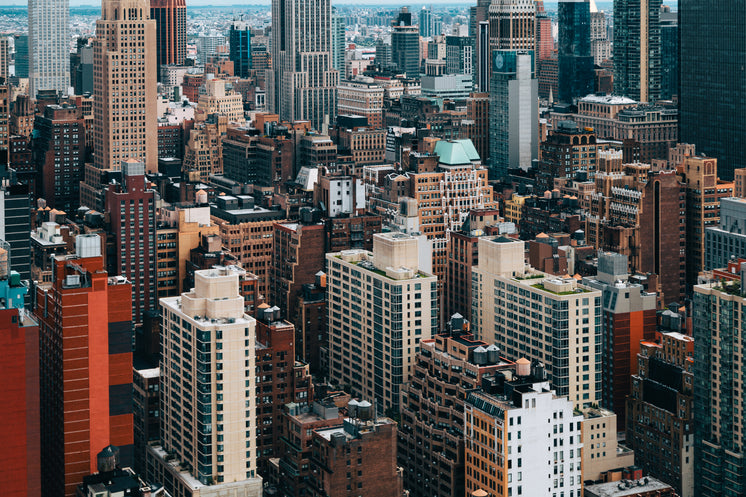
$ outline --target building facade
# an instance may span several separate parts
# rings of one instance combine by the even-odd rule
[[[35,100],[38,90],[53,90],[59,94],[66,94],[70,85],[69,52],[69,0],[28,0],[28,23],[29,29],[27,47],[28,64],[29,92],[30,97]],[[21,50],[17,50],[17,57],[23,62],[22,57],[18,57]]]
[[[187,54],[187,20],[186,0],[150,0],[150,16],[156,24],[157,57],[156,62],[158,67],[165,65],[183,65]]]
[[[614,92],[641,102],[654,102],[661,98],[661,74],[662,70],[661,49],[661,32],[660,17],[662,0],[622,0],[614,3]]]

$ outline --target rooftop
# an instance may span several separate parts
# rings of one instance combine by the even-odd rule
[[[669,485],[651,477],[646,477],[639,480],[625,480],[605,483],[596,485],[592,485],[585,487],[585,495],[592,497],[615,497],[634,496],[638,495],[642,492],[650,492],[672,490]]]
[[[621,96],[609,95],[588,95],[580,100],[581,102],[586,103],[592,103],[612,105],[633,105],[638,103],[636,101],[626,97]]]

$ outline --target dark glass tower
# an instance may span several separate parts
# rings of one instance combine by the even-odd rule
[[[249,70],[252,66],[251,53],[251,33],[248,24],[242,20],[235,20],[230,24],[229,37],[230,50],[229,57],[234,64],[234,75],[241,78],[247,78],[249,75]]]
[[[746,31],[743,26],[746,21],[746,3],[741,1],[691,0],[680,0],[679,6],[680,52],[680,142],[696,144],[696,152],[718,158],[718,171],[721,179],[732,180],[734,168],[746,167],[746,123],[743,118],[746,113],[746,85],[744,73],[744,60],[746,56]]]
[[[403,7],[396,20],[393,21],[393,26],[391,38],[392,52],[392,61],[397,67],[400,72],[405,72],[407,77],[418,77],[420,70],[420,65],[421,61],[420,56],[419,33],[418,27],[412,25],[412,14],[408,11],[406,7]]]
[[[558,5],[558,25],[559,29],[558,42],[558,97],[560,101],[570,103],[575,99],[583,97],[593,92],[594,86],[594,65],[590,47],[590,3],[586,0],[561,0]]]
[[[661,42],[660,9],[663,0],[614,0],[614,92],[642,102],[652,102],[660,99],[661,83]]]
[[[679,94],[679,39],[678,14],[670,11],[666,12],[662,11],[660,19],[661,47],[661,91],[660,98],[665,100],[670,99]]]

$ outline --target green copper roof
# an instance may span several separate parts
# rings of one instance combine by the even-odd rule
[[[450,165],[455,165],[468,164],[474,161],[479,161],[480,158],[473,144],[470,139],[462,139],[449,141],[441,140],[436,143],[434,151],[435,155],[439,155],[441,164]]]

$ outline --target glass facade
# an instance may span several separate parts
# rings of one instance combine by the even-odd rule
[[[560,1],[558,5],[558,97],[560,101],[570,103],[575,99],[586,96],[594,92],[594,66],[590,40],[590,4],[586,1]]]
[[[660,8],[663,0],[616,0],[614,4],[614,93],[639,101],[653,102],[661,98],[661,41]],[[641,26],[648,26],[645,31]]]

